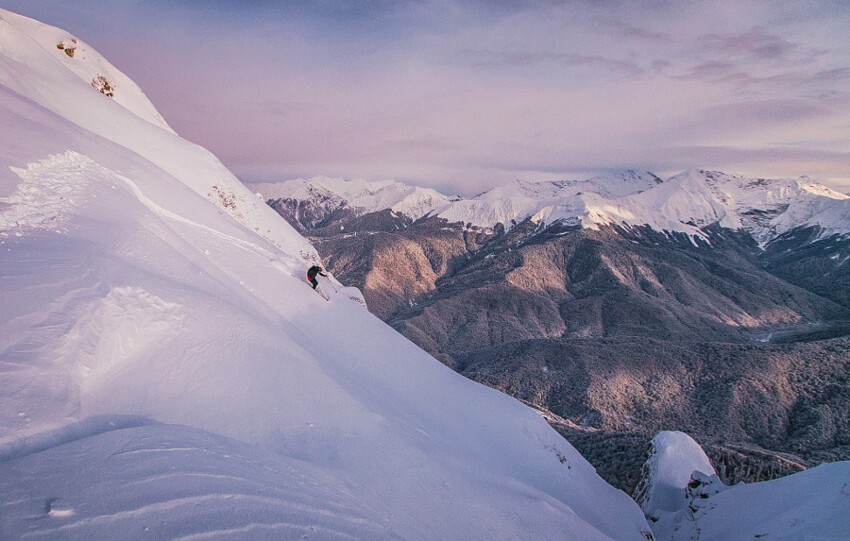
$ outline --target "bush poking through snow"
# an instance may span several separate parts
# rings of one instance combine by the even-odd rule
[[[236,210],[236,195],[232,192],[226,192],[217,185],[213,185],[212,188],[213,192],[207,195],[212,198],[215,195],[222,207],[228,210]]]
[[[70,39],[71,45],[66,44],[64,40],[58,43],[57,44],[57,49],[63,50],[68,57],[73,58],[75,53],[76,49],[77,40],[74,38]]]
[[[115,85],[108,80],[104,75],[99,74],[92,79],[91,86],[103,94],[110,98],[114,96]]]

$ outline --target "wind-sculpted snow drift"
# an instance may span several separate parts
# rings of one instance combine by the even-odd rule
[[[644,468],[644,477],[638,500],[649,518],[654,522],[653,528],[657,541],[756,539],[786,540],[803,539],[844,539],[850,531],[850,516],[847,512],[850,495],[850,463],[844,462],[819,466],[811,470],[768,482],[727,486],[721,482],[704,452],[694,440],[680,432],[661,432],[652,442],[651,455]]]
[[[317,257],[315,250],[206,151],[180,138],[165,124],[139,89],[82,41],[59,30],[0,9],[0,217],[0,537],[7,539],[213,538],[426,539],[643,539],[650,535],[641,511],[627,496],[604,483],[584,459],[533,411],[501,394],[460,377],[405,340],[343,293],[324,300],[304,282],[303,273]],[[109,96],[90,81],[111,80]]]

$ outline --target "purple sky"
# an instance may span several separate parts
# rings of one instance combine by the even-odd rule
[[[642,168],[663,176],[694,166],[756,176],[811,176],[850,192],[850,5],[845,1],[604,1],[548,2],[426,1],[327,1],[119,0],[103,1],[0,0],[0,6],[63,28],[91,44],[138,83],[178,133],[210,149],[245,181],[271,181],[318,174],[375,180],[392,178],[468,195],[514,179],[537,180],[584,178],[609,169]]]

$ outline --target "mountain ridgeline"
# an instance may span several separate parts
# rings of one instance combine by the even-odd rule
[[[632,171],[587,180],[537,184],[517,182],[466,200],[392,182],[372,183],[321,178],[254,186],[277,212],[314,243],[330,270],[345,283],[361,288],[371,311],[447,365],[470,378],[503,391],[535,407],[590,460],[605,479],[629,491],[636,484],[648,441],[660,430],[682,430],[702,442],[724,481],[773,479],[821,462],[850,459],[850,198],[806,179],[753,179],[693,169],[664,181],[654,175]]]

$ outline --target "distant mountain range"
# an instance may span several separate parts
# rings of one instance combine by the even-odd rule
[[[850,393],[846,377],[850,361],[850,197],[808,179],[761,179],[693,169],[664,180],[648,172],[627,171],[586,180],[532,183],[518,181],[465,199],[391,181],[373,183],[320,177],[249,186],[314,243],[330,270],[343,282],[361,288],[371,310],[437,358],[467,376],[497,388],[541,409],[607,479],[629,490],[637,480],[646,437],[666,428],[690,432],[704,444],[726,480],[765,480],[824,461],[850,458],[850,410],[844,402]]]
[[[850,234],[850,197],[804,177],[795,179],[750,178],[711,171],[691,169],[664,181],[651,173],[630,170],[580,181],[531,182],[519,181],[487,191],[468,199],[443,195],[433,190],[391,181],[374,182],[316,177],[269,184],[250,185],[268,200],[276,201],[278,205],[294,204],[293,209],[282,209],[303,228],[315,229],[340,221],[345,215],[358,216],[388,210],[414,220],[434,216],[483,228],[492,228],[501,223],[507,230],[526,219],[545,226],[560,222],[595,229],[608,225],[639,227],[648,226],[659,232],[679,232],[704,239],[709,236],[703,228],[713,226],[746,231],[762,245],[789,231],[800,228],[818,227],[820,236]]]

